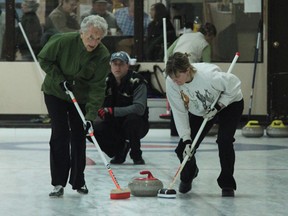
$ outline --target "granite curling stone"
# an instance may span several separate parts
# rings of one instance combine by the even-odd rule
[[[266,128],[266,132],[267,136],[272,137],[288,137],[288,127],[284,125],[283,121],[281,120],[275,120]]]
[[[147,197],[157,196],[158,190],[163,188],[163,183],[158,179],[154,177],[150,171],[145,170],[140,172],[141,175],[148,175],[148,176],[144,178],[140,177],[135,178],[130,181],[128,185],[128,186],[131,191],[132,196]]]
[[[242,128],[242,135],[246,137],[260,137],[264,135],[264,128],[260,125],[258,121],[254,120],[250,121]]]

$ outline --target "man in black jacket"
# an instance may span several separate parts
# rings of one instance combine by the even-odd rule
[[[149,129],[148,115],[147,98],[147,89],[145,79],[140,75],[133,71],[129,70],[129,55],[125,52],[121,51],[112,54],[110,59],[111,71],[106,80],[107,85],[105,99],[102,107],[98,111],[98,116],[103,120],[95,122],[94,129],[95,136],[101,148],[109,157],[113,157],[110,163],[115,164],[121,164],[125,162],[128,153],[131,148],[130,156],[135,164],[146,164],[142,157],[141,144],[140,140],[148,133]]]

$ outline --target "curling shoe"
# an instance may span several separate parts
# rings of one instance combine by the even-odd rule
[[[124,147],[122,153],[115,155],[110,161],[111,164],[123,164],[125,161],[128,153],[130,149],[130,147],[129,142],[125,141]]]
[[[222,197],[234,197],[235,196],[234,189],[232,188],[222,188]]]
[[[77,189],[77,192],[81,194],[88,194],[89,191],[88,190],[87,186],[85,185],[83,186],[79,189]]]
[[[49,195],[51,197],[62,197],[64,194],[64,189],[62,185],[56,185],[53,190]]]
[[[179,192],[181,193],[185,193],[189,192],[192,188],[192,183],[193,179],[197,177],[198,175],[199,170],[197,166],[196,169],[194,176],[192,180],[188,182],[185,182],[181,181],[179,187]]]
[[[192,181],[186,183],[182,181],[181,182],[179,186],[179,192],[182,193],[186,193],[190,191],[192,187]]]
[[[141,157],[140,158],[134,159],[133,160],[134,165],[144,165],[145,163],[144,159]]]

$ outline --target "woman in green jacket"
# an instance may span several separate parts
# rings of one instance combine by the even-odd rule
[[[46,105],[51,121],[52,132],[50,142],[50,163],[52,182],[54,189],[48,196],[57,197],[62,196],[70,174],[69,182],[72,186],[72,189],[84,194],[88,193],[84,177],[84,173],[86,162],[86,131],[90,121],[94,121],[97,115],[97,111],[103,103],[105,90],[105,79],[109,71],[109,60],[110,54],[106,47],[101,43],[101,39],[107,34],[107,23],[102,17],[95,15],[87,16],[82,22],[80,32],[65,33],[53,35],[40,52],[38,56],[39,62],[46,75],[42,88]],[[81,119],[71,100],[64,90],[64,86],[73,92],[85,116],[87,123],[84,127]]]

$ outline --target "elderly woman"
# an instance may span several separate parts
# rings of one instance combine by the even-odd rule
[[[39,54],[40,48],[40,41],[42,34],[42,28],[38,17],[36,13],[37,9],[38,9],[39,5],[36,0],[24,0],[21,5],[21,10],[22,8],[23,15],[21,19],[21,24],[23,28],[31,47],[35,55]],[[19,50],[21,54],[22,58],[22,60],[31,60],[33,59],[29,49],[27,43],[24,38],[23,33],[18,26],[17,33],[17,47]]]
[[[42,88],[46,105],[51,121],[52,132],[50,142],[50,160],[52,183],[54,189],[48,196],[55,197],[62,196],[70,173],[69,183],[72,185],[72,189],[80,193],[84,194],[88,193],[84,177],[84,173],[86,162],[86,132],[91,124],[89,122],[95,120],[97,115],[97,111],[101,106],[103,102],[105,93],[105,79],[109,71],[109,60],[110,54],[106,47],[101,43],[101,39],[107,34],[107,23],[104,18],[97,15],[92,15],[85,18],[81,24],[80,32],[73,32],[53,35],[40,52],[38,56],[39,62],[46,75]],[[65,93],[66,87],[73,92],[86,119],[87,124],[83,127],[83,123],[69,96]]]

